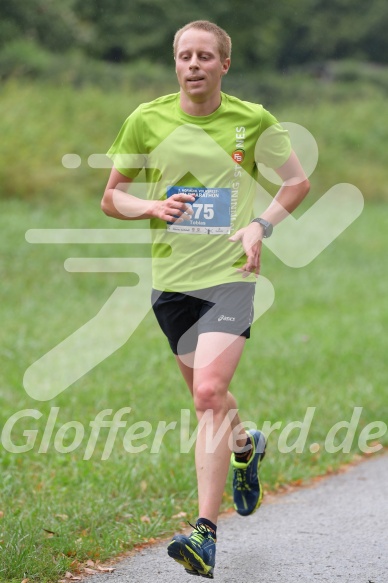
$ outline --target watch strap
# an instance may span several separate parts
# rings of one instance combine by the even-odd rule
[[[269,238],[272,234],[273,230],[273,224],[260,217],[256,217],[258,218],[254,218],[251,222],[256,222],[262,225],[263,229],[264,229],[263,233],[263,237],[265,238]]]

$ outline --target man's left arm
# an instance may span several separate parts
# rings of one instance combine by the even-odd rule
[[[275,170],[282,180],[283,183],[278,192],[269,206],[259,217],[274,226],[278,224],[296,209],[308,193],[310,188],[310,184],[295,153],[292,150],[289,158],[281,167]],[[247,260],[244,266],[238,270],[243,272],[243,277],[247,277],[251,273],[259,274],[260,270],[260,259],[262,244],[262,240],[265,234],[265,229],[263,225],[258,222],[251,222],[249,225],[237,231],[229,240],[233,242],[240,241],[247,256]]]

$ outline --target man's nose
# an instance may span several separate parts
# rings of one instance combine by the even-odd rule
[[[190,69],[194,68],[198,68],[198,60],[196,56],[194,55],[193,55],[190,61],[189,67]]]

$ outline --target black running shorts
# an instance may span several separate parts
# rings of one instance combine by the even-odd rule
[[[255,289],[255,283],[249,282],[237,282],[218,285],[209,288],[182,293],[178,292],[163,292],[152,289],[152,304],[155,315],[162,330],[167,337],[174,354],[186,354],[196,349],[199,334],[207,332],[223,332],[250,338],[250,328],[253,318],[253,304]]]

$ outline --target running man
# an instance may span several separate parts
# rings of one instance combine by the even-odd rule
[[[259,273],[262,239],[271,236],[274,227],[298,206],[309,191],[309,183],[290,144],[288,135],[273,116],[260,105],[243,101],[221,92],[221,83],[231,64],[231,39],[224,30],[207,21],[194,21],[178,30],[174,39],[174,57],[180,91],[141,105],[129,116],[108,153],[114,163],[102,201],[102,209],[109,216],[125,220],[150,219],[153,242],[153,279],[152,302],[156,317],[168,340],[184,379],[192,395],[199,425],[195,454],[198,489],[198,519],[190,535],[176,534],[168,546],[168,555],[184,567],[187,573],[213,579],[216,553],[217,521],[230,462],[233,468],[234,507],[243,516],[251,514],[259,507],[263,496],[258,470],[265,453],[265,437],[259,430],[245,431],[237,412],[237,403],[229,388],[252,324],[255,286]],[[258,162],[276,170],[283,183],[270,205],[256,218],[253,213]],[[148,190],[146,200],[131,193],[131,183],[144,166]]]

